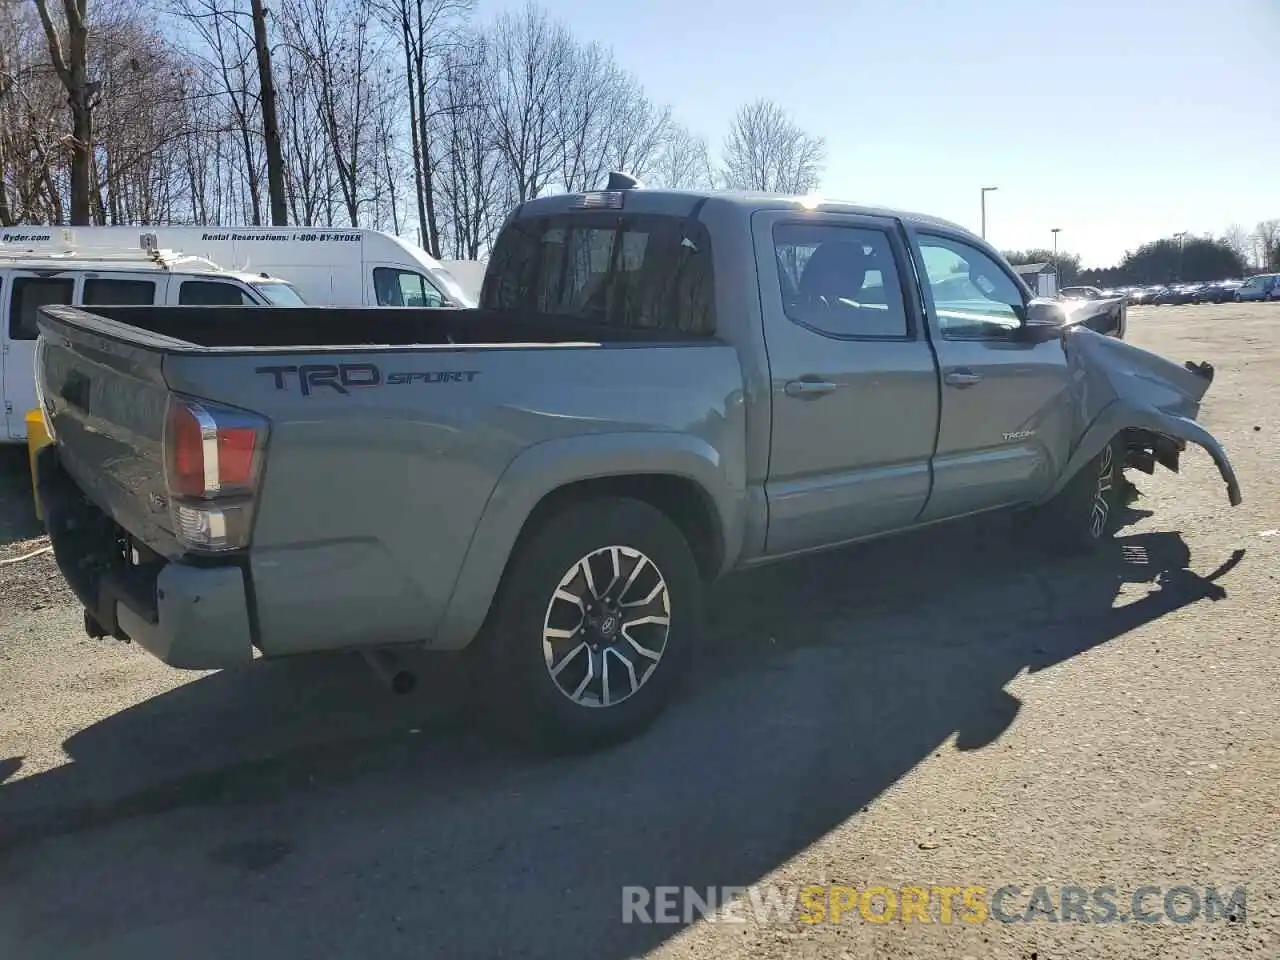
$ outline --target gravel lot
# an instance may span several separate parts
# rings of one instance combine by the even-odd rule
[[[1099,563],[1053,560],[998,526],[967,526],[761,571],[723,585],[712,608],[713,624],[683,698],[647,737],[606,754],[558,761],[515,757],[474,734],[452,663],[442,660],[413,696],[392,698],[357,659],[339,656],[212,674],[174,672],[130,646],[83,638],[79,615],[47,554],[0,567],[0,957],[6,958],[542,957],[708,957],[1149,958],[1280,957],[1280,589],[1277,437],[1280,419],[1280,305],[1132,309],[1129,339],[1177,359],[1209,359],[1218,369],[1202,418],[1229,450],[1246,499],[1234,510],[1206,454],[1190,450],[1181,476],[1130,474],[1142,492],[1111,556]],[[1122,914],[1138,886],[1247,887],[1247,916],[1210,923],[872,923],[853,910],[840,922],[621,924],[623,885],[745,886],[765,883],[906,886],[1115,886]],[[15,557],[40,546],[28,516],[23,455],[4,461],[0,556]]]

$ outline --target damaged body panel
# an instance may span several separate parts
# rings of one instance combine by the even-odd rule
[[[1096,549],[1118,528],[1125,467],[1175,469],[1188,441],[1210,451],[1236,505],[1241,491],[1221,446],[1196,420],[1213,368],[1180,366],[1126,343],[1124,301],[1041,301],[986,240],[939,218],[821,199],[644,190],[622,177],[605,192],[531,198],[511,212],[495,241],[477,308],[40,307],[35,386],[51,443],[35,462],[55,560],[84,606],[90,635],[129,638],[170,665],[204,670],[336,649],[361,652],[394,690],[413,687],[396,660],[408,648],[468,652],[492,716],[562,744],[624,740],[657,715],[694,649],[706,585],[729,572],[977,515],[1016,510],[1042,530],[1037,543]]]
[[[1214,461],[1227,488],[1228,500],[1234,506],[1243,502],[1238,481],[1221,444],[1195,419],[1213,377],[1213,367],[1206,363],[1181,365],[1115,338],[1102,336],[1080,326],[1070,326],[1061,333],[1072,393],[1079,419],[1078,439],[1060,477],[1044,499],[1053,497],[1117,435],[1124,435],[1127,465],[1151,474],[1156,463],[1177,472],[1180,453],[1188,441],[1205,449]]]

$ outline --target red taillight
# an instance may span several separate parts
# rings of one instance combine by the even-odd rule
[[[204,431],[195,413],[184,403],[176,402],[170,407],[169,422],[169,432],[165,443],[170,467],[168,482],[170,494],[187,497],[203,497],[206,487],[204,468]]]
[[[171,496],[204,499],[254,493],[265,433],[265,421],[257,415],[174,398],[171,403],[165,442],[168,470],[168,485]]]
[[[239,489],[250,489],[254,481],[255,457],[257,450],[258,433],[255,429],[248,427],[228,427],[219,430],[217,436],[219,475],[221,484]]]
[[[171,397],[164,437],[166,483],[169,491],[169,509],[175,537],[188,547],[201,552],[223,552],[247,547],[251,536],[258,483],[268,431],[268,421],[257,414],[206,403]]]

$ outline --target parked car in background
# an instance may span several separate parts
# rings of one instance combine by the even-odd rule
[[[1234,293],[1244,282],[1239,280],[1226,279],[1202,284],[1192,300],[1197,304],[1229,302],[1234,299]]]
[[[1155,286],[1137,287],[1132,289],[1129,295],[1129,302],[1135,305],[1148,305],[1154,302],[1155,298],[1165,289],[1162,286],[1156,285]]]
[[[1181,283],[1165,287],[1162,292],[1155,297],[1153,302],[1159,305],[1183,305],[1192,303],[1201,285],[1193,283]]]
[[[1271,301],[1280,298],[1280,274],[1261,274],[1249,278],[1234,292],[1234,300],[1238,302],[1261,301]]]
[[[1213,294],[1216,284],[1211,282],[1207,282],[1196,285],[1191,292],[1191,298],[1190,302],[1194,304],[1204,304],[1213,302]]]
[[[1068,286],[1062,288],[1059,295],[1060,299],[1077,300],[1092,300],[1101,299],[1108,295],[1098,288],[1089,286]]]
[[[1232,302],[1235,298],[1235,293],[1244,285],[1244,281],[1239,279],[1226,279],[1210,285],[1210,302],[1217,303]]]

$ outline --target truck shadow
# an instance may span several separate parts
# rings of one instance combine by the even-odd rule
[[[762,569],[726,582],[714,595],[709,633],[680,702],[645,737],[587,758],[536,759],[516,756],[476,735],[450,664],[410,698],[391,698],[346,657],[212,674],[101,721],[65,741],[72,764],[0,785],[0,888],[10,909],[53,918],[41,936],[66,936],[88,896],[94,923],[119,924],[120,935],[170,923],[175,884],[197,901],[209,871],[272,876],[271,887],[289,904],[243,892],[235,930],[219,923],[223,905],[192,913],[184,954],[275,956],[302,932],[336,954],[359,945],[360,954],[433,957],[520,955],[627,958],[654,948],[682,926],[621,924],[623,886],[747,887],[844,823],[952,737],[960,750],[981,750],[1010,728],[1023,704],[1005,688],[1019,673],[1049,668],[1190,604],[1227,596],[1217,581],[1244,557],[1239,549],[1206,577],[1190,571],[1190,551],[1176,532],[1124,534],[1102,561],[1055,561],[998,530],[973,524]],[[33,873],[40,842],[129,821],[139,846],[162,820],[145,818],[181,808],[199,820],[201,833],[160,854],[112,863],[109,885],[74,879],[77,854],[61,849],[58,875]],[[352,888],[376,874],[376,895],[352,897]],[[20,864],[21,884],[4,863]]]

